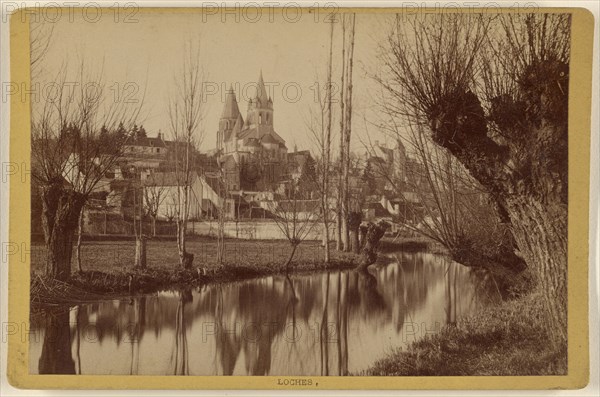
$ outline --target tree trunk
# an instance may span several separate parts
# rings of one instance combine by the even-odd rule
[[[156,215],[153,215],[151,219],[152,219],[152,233],[153,237],[156,237]]]
[[[520,252],[527,264],[533,267],[537,276],[538,286],[543,297],[545,309],[551,322],[548,327],[555,341],[565,347],[567,342],[567,220],[567,209],[565,204],[540,203],[533,198],[521,198],[507,201],[507,209],[512,225],[512,230]]]
[[[85,195],[71,190],[66,190],[62,185],[62,181],[45,186],[41,188],[42,204],[42,223],[44,232],[47,251],[46,266],[46,275],[51,278],[64,281],[70,277],[71,271],[71,264],[75,231],[77,228],[80,213],[85,202]]]
[[[184,269],[188,269],[192,267],[193,259],[194,259],[194,255],[186,251],[186,243],[185,226],[185,222],[178,220],[177,223],[177,237],[179,256],[179,260],[180,264]]]
[[[135,267],[142,268],[146,268],[147,264],[146,255],[146,239],[144,236],[140,236],[136,238],[135,257]]]
[[[183,255],[180,255],[180,262],[181,266],[185,269],[190,269],[192,266],[194,258],[194,254],[187,252],[183,252]]]
[[[345,115],[346,89],[345,80],[347,71],[346,62],[346,16],[342,14],[342,22],[341,26],[342,30],[342,53],[340,101],[340,172],[338,178],[338,186],[337,201],[338,203],[336,225],[337,229],[337,235],[336,248],[340,251],[345,249],[345,244],[348,240],[344,240],[345,233],[344,229],[344,225],[347,214],[344,210],[345,190],[343,175],[346,162],[345,159],[345,143],[346,119]]]
[[[292,249],[288,258],[285,264],[285,268],[286,272],[289,270],[289,266],[291,263],[295,254],[298,244],[291,244]]]
[[[352,251],[357,254],[360,253],[359,236],[359,232],[358,228],[351,230],[352,244]]]
[[[325,254],[324,262],[329,265],[330,261],[329,220],[329,192],[331,145],[332,110],[332,72],[333,50],[333,42],[334,24],[331,20],[330,31],[329,53],[327,71],[326,102],[327,122],[323,144],[323,160],[324,164],[323,179],[322,205],[323,215],[323,234]]]
[[[81,272],[83,271],[82,267],[81,256],[81,248],[83,229],[84,208],[82,206],[82,209],[79,216],[78,225],[77,240],[76,251],[77,261],[78,271]]]
[[[350,212],[348,219],[348,227],[350,231],[352,239],[352,251],[357,254],[360,253],[359,240],[359,231],[360,225],[362,221],[362,213],[358,211]]]
[[[342,248],[341,233],[341,217],[342,215],[340,210],[339,209],[340,200],[338,198],[338,208],[336,212],[336,250],[341,251],[343,247]],[[339,191],[338,194],[339,196]]]
[[[448,149],[490,193],[497,202],[500,216],[510,222],[513,235],[520,254],[529,267],[534,270],[545,307],[549,335],[555,347],[565,348],[567,340],[567,241],[568,177],[567,155],[568,135],[567,123],[568,85],[549,84],[547,85],[520,85],[521,93],[534,105],[527,106],[509,101],[499,102],[491,112],[491,116],[486,116],[479,98],[471,91],[454,93],[447,98],[442,98],[430,116],[433,138],[436,143]],[[514,146],[504,147],[490,137],[486,117],[491,117],[510,138],[507,143]],[[543,81],[550,81],[544,63],[540,63],[525,76],[544,75]],[[516,118],[518,127],[514,127],[515,117],[506,118],[505,113],[513,114],[515,107],[523,106],[524,118]],[[523,158],[518,155],[520,146],[527,149],[527,155]]]
[[[221,209],[219,215],[218,223],[217,238],[217,265],[223,265],[225,245],[224,238],[224,209]]]
[[[362,226],[359,226],[359,248],[361,249],[364,247],[366,239],[366,235],[368,228],[368,227],[364,225],[360,225]]]
[[[377,258],[377,253],[376,251],[380,240],[384,235],[389,226],[386,222],[381,221],[376,224],[370,223],[368,226],[365,238],[365,243],[362,250],[361,260],[357,269],[362,271],[375,262]]]
[[[324,256],[324,260],[325,264],[329,264],[330,262],[330,251],[329,232],[328,221],[325,221],[323,225],[323,235],[324,249],[325,251]]]
[[[348,252],[351,251],[350,242],[350,233],[351,229],[349,225],[350,209],[350,199],[351,199],[349,178],[350,174],[350,147],[352,128],[352,115],[353,63],[355,36],[355,14],[351,14],[350,39],[346,75],[346,88],[345,93],[346,97],[345,106],[344,141],[345,163],[343,169],[343,195],[342,210],[344,214],[342,226],[342,230],[344,246],[344,251]]]
[[[342,214],[341,231],[341,235],[342,243],[341,241],[342,250],[346,252],[350,252],[349,234],[349,230],[347,220],[348,209],[347,200],[347,196],[348,195],[344,194],[342,205]]]

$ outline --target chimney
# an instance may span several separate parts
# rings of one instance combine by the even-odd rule
[[[159,131],[157,137],[159,140],[162,140],[162,134],[160,130]]]

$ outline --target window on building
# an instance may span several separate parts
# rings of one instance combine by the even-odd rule
[[[259,113],[259,124],[262,124],[262,113]]]

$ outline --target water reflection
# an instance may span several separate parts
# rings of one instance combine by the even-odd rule
[[[43,340],[43,344],[41,354],[39,358],[39,374],[75,374],[75,363],[72,357],[71,350],[70,324],[68,310],[61,312],[51,313],[46,316],[45,327],[46,332]]]
[[[205,286],[199,289],[160,293],[127,300],[106,301],[32,316],[31,373],[81,374],[200,375],[344,375],[361,371],[393,349],[438,331],[443,324],[455,322],[461,316],[471,313],[490,296],[476,288],[476,277],[467,269],[430,253],[396,254],[393,263],[367,272],[339,271],[287,277],[275,276],[241,282]]]

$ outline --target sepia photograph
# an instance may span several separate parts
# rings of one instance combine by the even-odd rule
[[[30,177],[27,184],[30,228],[27,364],[29,375],[274,376],[273,386],[319,387],[321,377],[524,376],[569,375],[569,208],[570,85],[573,15],[568,9],[540,11],[415,12],[397,9],[347,9],[333,6],[324,8],[254,7],[175,9],[121,7],[55,16],[42,8],[28,16],[30,97]]]

